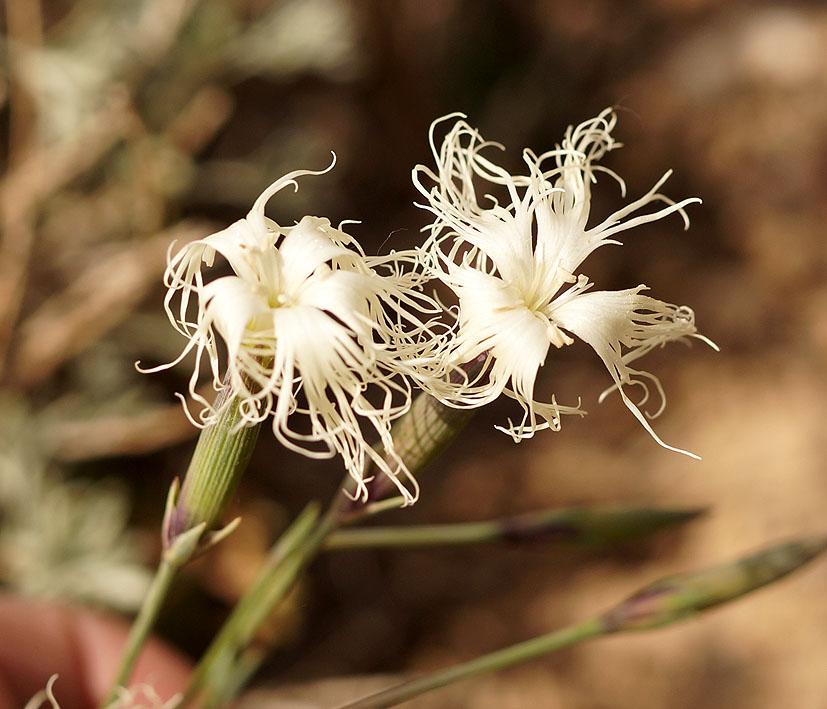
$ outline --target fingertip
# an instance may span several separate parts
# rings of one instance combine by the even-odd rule
[[[54,690],[62,709],[96,706],[105,698],[116,673],[129,631],[129,623],[120,617],[75,607],[0,595],[0,709],[18,709],[45,686],[51,674],[59,674]],[[129,685],[147,684],[165,701],[186,687],[192,664],[180,653],[170,648],[156,638],[150,638],[144,646]]]
[[[116,674],[129,631],[127,623],[119,618],[93,613],[77,608],[74,620],[77,648],[82,661],[87,690],[97,703],[105,697]],[[129,683],[131,685],[148,684],[165,700],[185,689],[191,669],[191,663],[180,653],[170,648],[156,638],[150,638],[145,644]]]

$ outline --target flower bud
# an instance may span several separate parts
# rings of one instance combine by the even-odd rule
[[[827,537],[822,536],[793,541],[768,548],[733,562],[704,570],[676,575],[659,580],[645,587],[601,617],[607,632],[619,632],[654,628],[682,620],[698,612],[736,599],[793,572],[827,549]]]

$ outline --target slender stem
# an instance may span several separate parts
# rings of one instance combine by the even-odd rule
[[[485,673],[502,669],[539,656],[601,636],[606,632],[604,625],[598,620],[589,620],[488,654],[417,679],[409,681],[370,696],[342,706],[340,709],[377,709],[393,706],[435,689]]]
[[[106,707],[117,698],[118,689],[127,683],[143,646],[156,620],[175,575],[198,551],[202,551],[226,537],[237,525],[237,520],[217,530],[225,510],[247,465],[258,435],[259,425],[239,428],[241,417],[238,398],[226,401],[232,394],[228,386],[219,394],[215,404],[221,413],[217,421],[202,430],[183,483],[179,490],[177,479],[170,488],[162,530],[164,550],[149,591],[132,626],[116,677],[102,707]]]
[[[354,549],[354,548],[411,547],[473,544],[493,541],[499,536],[494,522],[480,522],[479,523],[432,525],[426,525],[406,527],[384,527],[339,529],[331,534],[324,547],[329,550]]]
[[[258,669],[267,655],[268,647],[255,644],[243,651],[228,670],[223,681],[221,688],[205,696],[202,709],[212,709],[229,705],[231,701],[243,688]]]
[[[300,574],[324,547],[326,541],[342,521],[342,515],[351,503],[343,486],[331,503],[324,516],[319,520],[315,505],[309,505],[280,538],[253,586],[236,606],[202,657],[178,706],[185,706],[199,694],[204,707],[216,706],[230,699],[243,684],[245,678],[253,674],[265,655],[259,650],[252,652],[250,647],[259,628],[277,605],[287,594]]]
[[[214,694],[224,695],[222,688],[233,672],[233,665],[239,653],[252,642],[259,627],[289,590],[302,569],[313,558],[332,528],[332,522],[327,515],[319,522],[316,505],[308,505],[281,537],[253,586],[235,607],[199,662],[181,701],[182,706],[202,692],[206,695],[205,704],[209,704]]]
[[[748,556],[713,567],[666,577],[647,585],[601,616],[500,650],[399,685],[340,707],[339,709],[377,709],[393,706],[440,687],[484,673],[498,670],[583,641],[616,633],[640,631],[667,625],[694,617],[705,610],[734,600],[787,576],[827,551],[827,536],[819,535],[794,540],[763,549]]]
[[[325,547],[330,550],[371,547],[410,547],[475,544],[493,542],[559,541],[584,545],[601,545],[643,536],[667,527],[687,522],[703,513],[703,509],[667,509],[636,507],[583,508],[543,510],[481,522],[394,527],[346,528],[335,530],[327,539]]]
[[[119,688],[124,687],[129,680],[141,650],[157,618],[167,593],[180,565],[164,556],[160,562],[140,611],[131,628],[122,657],[118,672],[109,693],[100,705],[101,709],[107,707],[117,699]]]
[[[253,672],[264,653],[247,652],[259,627],[292,587],[301,571],[317,556],[328,538],[339,526],[370,516],[388,508],[400,506],[398,498],[387,499],[395,488],[387,476],[377,476],[369,486],[370,497],[377,502],[366,505],[352,498],[357,488],[348,475],[323,517],[300,525],[298,519],[286,534],[295,537],[293,544],[285,545],[286,535],[277,543],[276,552],[260,574],[252,589],[243,597],[213,641],[197,667],[190,684],[179,705],[184,705],[200,694],[205,706],[213,706],[229,698],[239,685],[239,677]],[[404,459],[411,473],[415,473],[432,460],[456,435],[471,416],[472,411],[451,409],[423,393],[416,398],[407,414],[395,423],[392,431],[396,454]],[[485,358],[479,358],[468,365],[470,373],[478,372]]]

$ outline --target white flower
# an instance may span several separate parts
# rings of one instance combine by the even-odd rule
[[[678,212],[689,226],[684,206],[701,200],[690,198],[675,204],[657,191],[670,175],[666,173],[651,190],[595,226],[588,227],[591,187],[599,170],[615,177],[625,195],[623,180],[595,162],[617,145],[611,135],[617,116],[608,109],[595,118],[567,131],[561,147],[538,156],[526,149],[523,155],[529,174],[514,177],[482,154],[484,148],[499,145],[483,141],[479,133],[462,120],[455,122],[437,151],[431,129],[431,145],[437,164],[437,172],[418,165],[413,172],[414,183],[427,200],[426,208],[437,216],[424,249],[432,271],[458,295],[458,328],[452,357],[459,364],[487,354],[486,367],[481,375],[459,389],[445,384],[433,392],[448,404],[477,407],[504,393],[517,401],[524,410],[523,420],[504,429],[518,441],[548,427],[558,431],[562,413],[582,413],[578,408],[534,401],[535,379],[551,348],[572,344],[574,335],[589,344],[603,360],[615,384],[610,390],[617,388],[625,404],[657,442],[675,451],[657,436],[638,407],[647,401],[651,383],[661,397],[660,414],[665,400],[659,381],[652,374],[630,368],[630,363],[653,348],[677,339],[696,337],[715,345],[696,333],[693,310],[662,302],[644,294],[645,285],[621,291],[592,291],[592,283],[580,271],[581,264],[596,249],[606,244],[620,244],[614,237],[622,231]],[[504,205],[487,193],[482,206],[474,181],[503,187],[511,203]],[[640,384],[645,395],[636,405],[628,396],[623,385]],[[642,208],[659,201],[667,206],[641,214]],[[428,189],[423,184],[423,176],[435,184]]]
[[[169,290],[164,304],[172,325],[190,341],[170,367],[194,350],[197,358],[188,391],[203,406],[197,426],[215,421],[217,411],[195,391],[205,356],[217,390],[226,386],[238,398],[245,425],[257,423],[272,415],[273,434],[286,447],[314,458],[340,454],[363,499],[367,493],[365,474],[367,457],[394,480],[407,504],[415,501],[419,489],[401,459],[395,454],[389,424],[410,406],[411,392],[406,376],[428,364],[428,354],[439,347],[439,339],[410,310],[437,312],[437,306],[417,290],[425,276],[402,269],[417,260],[416,252],[401,252],[382,257],[367,257],[357,242],[326,219],[306,216],[293,227],[282,227],[263,215],[267,199],[288,185],[297,188],[296,177],[320,172],[295,171],[276,181],[258,198],[246,218],[217,233],[187,245],[170,257],[164,280]],[[203,266],[212,267],[216,253],[224,258],[234,273],[207,282]],[[374,429],[384,447],[384,457],[366,443],[363,428]],[[302,413],[306,429],[298,430],[292,421]],[[219,337],[226,347],[226,363],[219,347]]]

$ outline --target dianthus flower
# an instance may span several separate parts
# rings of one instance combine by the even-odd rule
[[[281,227],[264,215],[265,203],[287,185],[297,188],[296,177],[322,174],[304,169],[286,175],[268,187],[256,201],[248,215],[222,231],[190,243],[167,259],[165,308],[172,325],[190,341],[176,360],[157,369],[173,366],[194,350],[195,365],[188,389],[192,397],[202,405],[196,425],[206,425],[216,420],[217,410],[195,390],[204,361],[208,362],[215,389],[226,388],[238,399],[244,426],[258,423],[271,416],[274,435],[284,446],[314,458],[330,457],[338,453],[356,484],[356,496],[366,497],[364,473],[368,458],[395,482],[407,503],[415,501],[419,489],[401,459],[395,454],[389,424],[410,406],[411,388],[406,376],[427,366],[429,353],[439,347],[439,340],[415,312],[437,311],[437,306],[417,290],[426,277],[405,267],[417,261],[416,252],[399,252],[381,257],[366,256],[357,241],[322,217],[305,216],[292,227]],[[203,273],[212,266],[218,253],[234,272],[208,281]],[[375,430],[384,449],[384,456],[365,442],[363,427]],[[297,430],[292,420],[303,414],[304,430]],[[219,346],[219,339],[225,344],[226,358]]]
[[[551,347],[562,348],[578,338],[589,344],[603,361],[615,383],[607,392],[617,388],[624,403],[659,444],[676,451],[657,436],[639,407],[647,402],[652,384],[662,399],[656,417],[665,403],[661,386],[655,375],[632,368],[629,364],[654,348],[673,340],[696,337],[713,344],[696,333],[693,310],[645,296],[645,285],[618,291],[593,291],[590,279],[579,271],[582,263],[594,251],[605,244],[620,244],[614,237],[620,232],[678,212],[689,226],[684,206],[701,201],[694,197],[675,203],[657,192],[671,173],[667,172],[650,191],[596,225],[588,227],[592,183],[601,171],[617,180],[625,196],[625,185],[619,176],[596,163],[617,144],[610,135],[617,119],[611,109],[567,132],[561,146],[538,156],[526,149],[523,155],[529,174],[513,176],[481,153],[496,143],[485,142],[477,131],[461,119],[446,134],[440,149],[435,144],[433,127],[457,114],[439,120],[431,128],[431,145],[437,167],[436,172],[420,164],[413,171],[413,182],[428,201],[423,207],[437,216],[424,249],[430,268],[458,297],[457,330],[452,357],[457,364],[488,355],[484,372],[458,389],[447,382],[431,391],[446,403],[458,406],[479,406],[504,393],[517,401],[525,411],[521,422],[502,428],[516,440],[531,437],[538,429],[560,429],[560,414],[582,413],[579,408],[559,405],[554,398],[545,404],[534,400],[535,381]],[[511,203],[503,204],[487,193],[481,205],[475,181],[504,188]],[[644,394],[637,404],[630,399],[623,387],[632,384],[642,386]],[[641,214],[646,206],[660,202],[667,206]],[[423,178],[434,184],[426,189]]]

